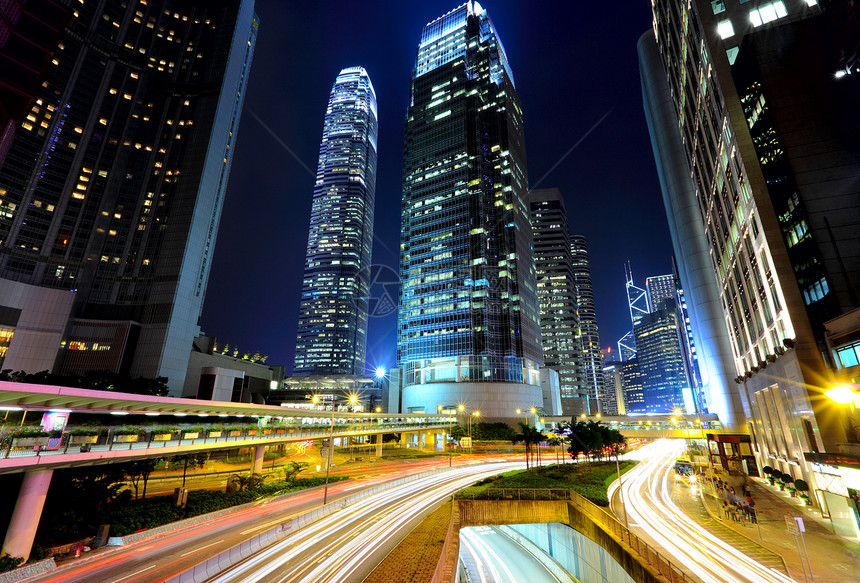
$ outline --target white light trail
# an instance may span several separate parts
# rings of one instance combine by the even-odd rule
[[[630,521],[637,523],[642,531],[669,554],[673,563],[685,566],[705,583],[739,582],[762,583],[793,583],[792,579],[759,563],[712,534],[689,517],[670,499],[669,480],[676,456],[680,453],[682,444],[668,440],[661,440],[638,450],[636,457],[642,460],[640,464],[623,475],[623,495]],[[610,499],[618,486],[616,481],[610,489]]]

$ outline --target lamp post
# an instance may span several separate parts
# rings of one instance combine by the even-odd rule
[[[472,412],[469,418],[469,426],[470,448],[470,455],[472,452],[472,432],[471,427],[472,421],[472,417],[479,418],[480,416],[480,412],[481,411],[477,410]]]
[[[334,446],[333,440],[335,412],[337,398],[334,394],[332,397],[332,413],[330,431],[329,446],[327,459],[325,485],[324,488],[324,499],[323,504],[327,504],[327,496],[330,470]],[[350,404],[354,405],[357,403],[358,399],[357,395],[350,395],[349,400]],[[318,398],[314,396],[314,402],[318,402]]]
[[[452,423],[452,418],[449,411],[449,430],[445,438],[444,447],[448,453],[449,461],[449,468],[452,467],[452,453],[450,449],[449,440],[451,439]],[[437,405],[437,411],[440,415],[444,409],[442,405]]]

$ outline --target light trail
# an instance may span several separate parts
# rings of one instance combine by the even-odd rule
[[[419,479],[373,495],[344,508],[308,526],[229,569],[209,581],[213,583],[253,583],[261,581],[286,583],[337,582],[361,581],[378,562],[373,553],[387,541],[395,540],[422,516],[454,492],[484,477],[523,467],[521,462],[508,462],[459,468]]]
[[[759,583],[793,583],[793,579],[759,563],[707,531],[687,515],[672,501],[669,488],[669,480],[676,457],[681,451],[682,445],[669,440],[661,440],[642,448],[627,457],[641,460],[637,466],[623,475],[623,494],[629,520],[638,524],[639,530],[670,554],[677,565],[683,565],[704,583],[740,582]],[[610,500],[618,487],[617,480],[610,488]]]

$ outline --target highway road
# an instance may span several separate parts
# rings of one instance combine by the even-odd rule
[[[97,552],[85,558],[65,564],[50,572],[27,580],[42,583],[151,583],[164,580],[214,555],[234,546],[266,530],[320,506],[322,501],[322,490],[311,490],[275,502],[269,501],[177,530],[161,536],[148,538],[125,546]],[[485,476],[523,466],[520,462],[504,464],[502,455],[489,459],[482,456],[482,461],[454,467],[447,483],[425,484],[426,493],[410,489],[397,503],[398,515],[385,518],[385,510],[378,507],[374,516],[384,525],[402,522],[401,514],[418,516],[455,491]],[[427,462],[409,463],[365,473],[360,478],[334,484],[329,489],[330,504],[336,504],[341,499],[377,485],[431,469],[447,469],[448,460],[443,458]],[[371,545],[377,545],[386,536],[393,537],[410,532],[401,528],[386,535],[381,532]],[[366,539],[361,532],[353,530],[354,546]],[[320,525],[330,524],[341,512],[320,521]],[[355,514],[360,505],[348,506],[344,514]],[[401,490],[397,488],[388,495],[394,495]],[[294,533],[300,536],[305,530]]]
[[[704,583],[742,582],[759,583],[793,583],[786,575],[762,565],[710,533],[679,509],[670,497],[670,486],[674,479],[674,462],[683,449],[683,440],[660,440],[629,454],[627,458],[641,460],[637,466],[623,475],[622,491],[631,531],[662,549],[674,564]],[[610,498],[615,506],[616,481],[610,489]],[[623,514],[616,511],[616,516],[623,521]]]
[[[573,583],[574,579],[568,578],[560,579],[555,576],[525,548],[493,526],[465,527],[460,532],[460,559],[468,574],[468,581],[472,583],[521,583],[527,581],[531,583]]]
[[[325,582],[360,583],[373,569],[419,521],[454,492],[490,475],[524,467],[520,461],[453,468],[449,471],[419,479],[391,490],[375,494],[295,533],[212,579],[211,583],[320,583]]]

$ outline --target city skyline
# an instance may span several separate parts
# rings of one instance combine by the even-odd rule
[[[296,251],[306,244],[314,152],[319,143],[319,130],[312,122],[323,115],[331,76],[345,66],[361,61],[373,79],[380,99],[379,177],[374,262],[396,270],[397,258],[403,115],[408,102],[409,72],[414,64],[414,39],[426,22],[455,8],[457,3],[437,2],[414,10],[392,5],[373,16],[344,7],[320,41],[306,38],[308,24],[324,17],[311,7],[298,7],[291,12],[264,1],[256,5],[262,23],[255,69],[248,92],[246,116],[234,171],[202,325],[205,332],[233,345],[269,354],[269,362],[291,365],[301,279],[292,275],[301,269]],[[588,238],[602,345],[610,345],[622,335],[627,314],[614,308],[623,296],[623,262],[630,258],[640,273],[667,273],[671,254],[659,192],[639,98],[630,100],[628,95],[638,92],[638,82],[625,77],[628,87],[611,85],[619,80],[596,64],[603,59],[636,75],[635,39],[651,25],[647,4],[638,9],[638,24],[624,24],[628,40],[609,53],[573,43],[568,49],[527,35],[528,29],[557,27],[543,10],[525,13],[507,1],[486,5],[505,37],[513,68],[524,68],[517,81],[523,104],[532,186],[562,186],[571,216],[571,228]],[[566,134],[558,136],[557,125],[543,120],[539,112],[557,101],[540,90],[543,77],[525,63],[552,54],[561,67],[577,49],[594,58],[583,62],[583,75],[597,87],[593,98],[577,90],[570,93],[580,112],[562,111]],[[370,318],[367,369],[394,365],[396,317]],[[239,265],[250,265],[249,272],[265,274],[268,270],[252,250],[268,244],[276,236],[272,255],[279,271],[254,281],[243,280],[239,290],[232,275]],[[301,46],[302,60],[287,78],[279,69],[283,50],[288,56]],[[363,41],[381,27],[393,28],[398,32],[379,49]],[[290,228],[276,227],[252,210],[261,204],[289,222]],[[295,106],[285,109],[282,119],[271,115],[269,102],[276,95]],[[636,243],[637,233],[657,232],[656,242],[646,250]],[[630,172],[618,173],[619,153],[636,161]],[[289,28],[296,36],[266,37],[267,21],[273,29]],[[589,8],[596,23],[601,21],[602,7]],[[243,226],[250,220],[261,227],[251,232]],[[573,83],[566,72],[560,81]],[[304,79],[302,85],[295,83],[296,74]],[[356,20],[349,28],[344,21]]]

